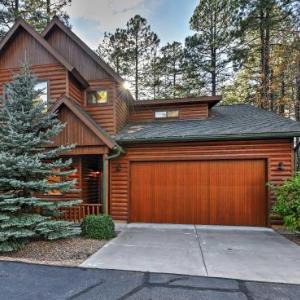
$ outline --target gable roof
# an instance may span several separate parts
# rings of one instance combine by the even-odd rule
[[[22,28],[29,34],[50,53],[53,57],[67,69],[82,85],[82,86],[87,87],[88,85],[87,81],[83,78],[77,70],[59,53],[41,36],[29,25],[23,20],[20,17],[0,42],[0,53],[4,50],[9,41],[13,38],[20,28]]]
[[[274,113],[263,110],[247,104],[236,104],[238,105],[217,106],[211,109],[211,114],[208,119],[200,120],[157,121],[143,122],[137,122],[129,124],[116,136],[116,141],[122,143],[150,142],[173,141],[184,141],[235,140],[269,138],[292,138],[296,136],[300,136],[300,123],[280,116]]]
[[[54,103],[50,108],[50,111],[54,112],[59,110],[58,109],[63,105],[64,105],[78,117],[94,134],[106,144],[108,148],[112,149],[116,147],[117,143],[111,138],[109,134],[98,125],[89,114],[84,111],[77,103],[66,96],[62,96],[59,100]]]
[[[89,55],[94,62],[102,68],[119,83],[123,83],[124,81],[110,66],[91,49],[76,35],[66,26],[61,22],[57,16],[54,16],[51,22],[47,25],[42,34],[42,35],[45,39],[46,37],[52,30],[56,26],[61,30],[72,40]]]

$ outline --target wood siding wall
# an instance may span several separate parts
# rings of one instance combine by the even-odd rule
[[[128,120],[129,110],[129,106],[127,102],[123,99],[120,89],[118,89],[116,88],[115,90],[117,94],[115,98],[115,110],[116,128],[116,132],[120,131],[124,126]]]
[[[80,119],[71,112],[67,107],[63,106],[60,110],[59,114],[59,118],[62,122],[66,124],[66,126],[60,134],[54,138],[55,145],[75,144],[79,146],[86,146],[103,145],[103,143],[86,125],[82,123]]]
[[[59,64],[47,64],[45,65],[38,65],[40,66],[35,65],[31,66],[32,71],[37,78],[41,80],[48,80],[49,98],[49,105],[53,104],[59,97],[66,93],[67,72],[63,66]],[[4,95],[4,85],[12,80],[14,75],[20,72],[20,68],[6,69],[2,69],[2,66],[0,64],[0,90],[1,100]]]
[[[135,161],[183,160],[192,160],[236,159],[259,158],[267,160],[267,180],[276,185],[280,184],[285,180],[291,177],[293,170],[293,149],[291,140],[280,140],[258,141],[206,142],[193,142],[193,143],[150,145],[131,146],[126,148],[126,154],[119,158],[111,161],[110,168],[110,213],[114,219],[128,221],[130,205],[129,192],[130,194],[130,162]],[[277,169],[279,162],[283,162],[285,167],[284,172]],[[269,196],[269,209],[274,201],[273,196]],[[115,171],[120,167],[122,168],[119,172]]]
[[[86,80],[94,80],[109,79],[109,75],[86,53],[74,42],[63,32],[58,28],[56,27],[46,38],[51,46],[55,49],[81,73]]]
[[[179,119],[204,119],[208,117],[208,104],[190,104],[188,105],[172,105],[164,106],[162,105],[158,106],[144,107],[135,106],[133,110],[129,116],[129,121],[150,121],[155,119],[155,111],[175,110],[179,109]]]
[[[95,81],[90,81],[89,83],[91,88],[102,88],[108,90],[108,103],[104,104],[94,105],[85,105],[84,108],[100,126],[110,134],[116,134],[116,124],[115,107],[116,97],[115,88],[116,88],[114,83],[110,81],[103,81],[97,80]]]
[[[83,105],[84,103],[84,90],[79,87],[79,83],[70,75],[69,74],[68,89],[68,96],[72,98],[74,100],[78,102],[78,104]]]
[[[19,68],[20,64],[26,61],[31,65],[54,64],[58,61],[35,39],[28,33],[24,30],[20,29],[15,35],[14,39],[7,44],[5,51],[2,52],[0,56],[0,64],[1,68]]]

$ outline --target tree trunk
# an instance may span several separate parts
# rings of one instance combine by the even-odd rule
[[[139,81],[138,74],[139,76],[138,68],[139,63],[138,50],[138,34],[136,34],[135,39],[135,96],[136,100],[139,100],[139,86],[138,88]]]
[[[47,13],[47,23],[50,23],[51,19],[51,0],[47,0],[46,3],[47,8],[46,6]]]
[[[285,110],[285,102],[284,104],[285,92],[286,88],[285,87],[285,75],[284,70],[281,75],[281,102],[279,104],[279,114],[283,116],[284,116]]]
[[[273,86],[274,74],[273,70],[271,70],[270,73],[269,91],[270,106],[270,110],[272,111],[276,111],[277,108],[275,104],[274,106],[274,101],[275,99],[272,86]]]
[[[215,51],[213,51],[212,58],[212,65],[211,63],[212,68],[211,75],[211,89],[212,87],[211,95],[214,96],[216,95],[216,60]]]
[[[211,95],[214,96],[216,95],[216,81],[217,77],[216,72],[216,59],[217,59],[216,55],[215,38],[216,34],[215,15],[212,16],[211,31],[211,35],[212,33],[211,40]]]
[[[263,9],[261,9],[260,12],[260,40],[261,48],[260,57],[261,81],[260,92],[261,100],[260,98],[261,103],[260,104],[261,108],[267,109],[268,105],[268,86],[267,65],[267,58],[266,43],[267,43],[266,39],[265,20],[266,22],[265,14]]]
[[[18,18],[19,14],[19,0],[15,0],[14,5],[14,14],[15,20]]]
[[[176,96],[176,62],[174,58],[173,71],[173,98],[177,97]]]
[[[295,108],[295,117],[297,121],[300,121],[300,58],[299,56],[297,64],[296,85],[296,91]]]

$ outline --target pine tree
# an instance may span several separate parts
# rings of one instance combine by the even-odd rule
[[[9,30],[13,23],[19,15],[19,0],[0,0],[0,38],[4,36],[7,31]]]
[[[257,101],[260,107],[267,109],[276,110],[274,103],[274,95],[272,86],[274,85],[274,57],[276,61],[277,55],[272,57],[272,52],[275,52],[278,45],[281,47],[279,40],[280,36],[288,33],[287,28],[296,20],[299,10],[299,0],[241,0],[240,3],[238,18],[238,26],[237,35],[240,39],[240,47],[236,51],[238,59],[247,63],[249,56],[256,52],[259,57],[258,64],[258,70]],[[284,77],[282,73],[282,80]]]
[[[189,72],[196,85],[201,85],[204,81],[206,89],[211,95],[216,95],[221,85],[228,79],[229,73],[229,64],[231,60],[231,51],[233,46],[232,27],[235,8],[234,1],[230,0],[200,0],[199,4],[196,8],[190,21],[190,28],[197,32],[192,36],[186,38],[186,58],[188,61]],[[198,74],[198,83],[196,80]]]
[[[184,51],[181,43],[174,41],[173,43],[169,43],[160,49],[161,56],[160,63],[160,68],[163,73],[163,77],[162,81],[165,94],[164,96],[167,98],[174,98],[179,97],[183,95],[183,86],[182,77],[183,73]]]
[[[22,5],[19,9],[19,14],[22,18],[28,22],[40,33],[55,15],[60,18],[60,20],[70,27],[69,21],[69,17],[65,10],[66,5],[71,5],[71,0],[27,0],[22,3]]]
[[[109,33],[105,32],[104,38],[102,42],[98,47],[96,53],[102,58],[121,76],[125,78],[128,73],[129,68],[128,57],[127,50],[128,52],[128,46],[126,30],[124,29],[117,28],[114,33]]]
[[[14,77],[13,81],[6,86],[6,98],[3,106],[0,110],[0,206],[0,252],[16,251],[32,238],[39,238],[51,240],[78,234],[78,229],[72,222],[58,221],[52,217],[59,216],[59,208],[72,206],[81,202],[77,200],[68,202],[60,201],[47,201],[44,196],[54,190],[63,193],[70,191],[74,188],[76,182],[67,178],[75,171],[69,169],[72,160],[63,160],[59,155],[74,147],[71,145],[54,147],[51,138],[60,133],[64,126],[56,117],[55,113],[47,112],[45,104],[37,98],[41,92],[34,90],[37,80],[31,73],[28,66],[24,65],[20,74]],[[51,182],[50,177],[61,178]]]
[[[151,29],[150,25],[148,25],[147,20],[138,15],[136,15],[127,22],[127,27],[126,31],[128,44],[127,55],[129,64],[131,67],[129,70],[128,79],[134,90],[134,94],[137,101],[145,97],[148,97],[147,93],[145,92],[147,88],[147,78],[149,75],[148,71],[150,62],[159,45],[159,41],[158,37]]]
[[[161,62],[161,58],[159,55],[158,48],[157,51],[153,51],[152,56],[153,57],[149,57],[149,61],[145,67],[144,65],[144,72],[148,75],[144,77],[143,81],[143,85],[141,85],[142,90],[140,90],[141,94],[146,95],[147,95],[147,98],[152,99],[157,99],[165,97],[165,86],[167,85],[163,85],[163,78],[164,72],[163,67],[164,67]]]
[[[7,31],[11,28],[17,17],[21,17],[34,27],[37,31],[41,32],[54,15],[58,16],[68,27],[69,25],[69,17],[65,10],[66,6],[71,4],[71,0],[0,0],[0,38],[4,36]]]
[[[129,82],[131,87],[131,91],[137,100],[150,97],[155,94],[156,74],[151,73],[156,69],[156,61],[159,42],[159,38],[151,29],[150,25],[148,25],[147,20],[139,15],[136,15],[128,21],[124,29],[117,28],[114,33],[106,33],[103,41],[99,46],[96,52],[99,55],[116,70],[116,72]]]

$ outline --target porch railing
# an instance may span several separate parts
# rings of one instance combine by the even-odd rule
[[[81,203],[80,205],[61,209],[61,210],[63,214],[60,218],[60,219],[68,221],[79,222],[86,216],[89,215],[99,215],[101,214],[101,210],[102,204],[97,204]]]

